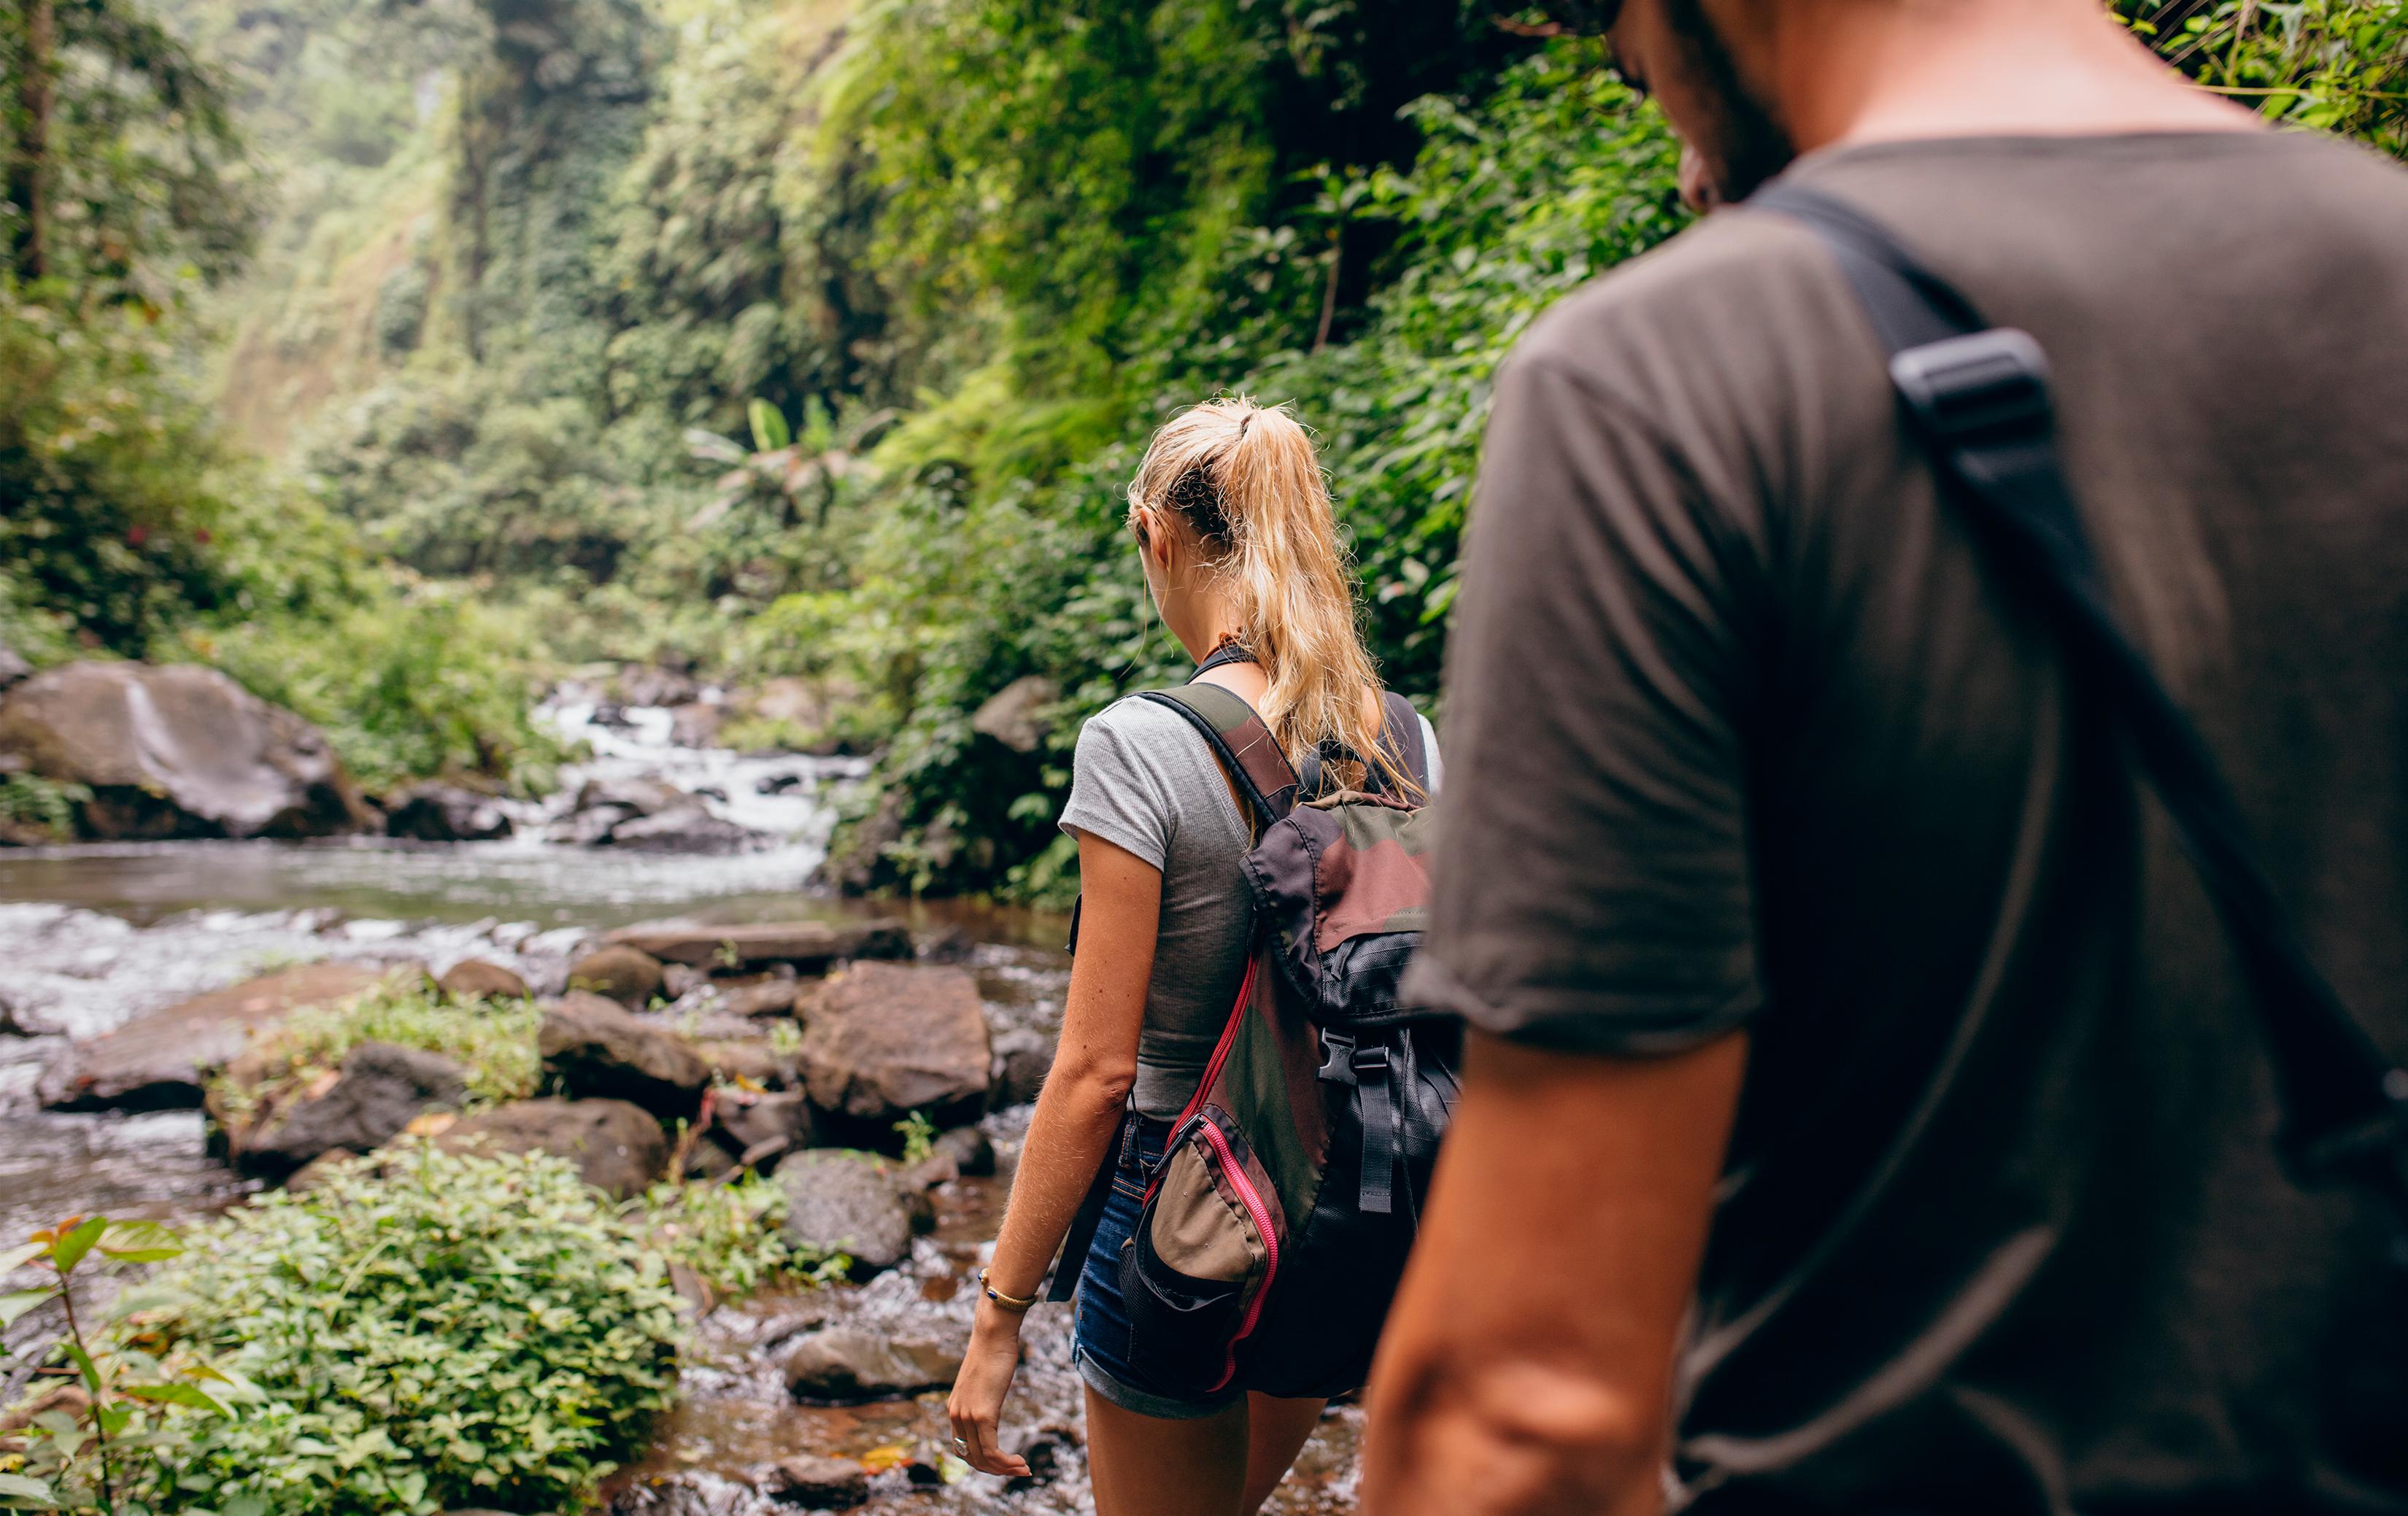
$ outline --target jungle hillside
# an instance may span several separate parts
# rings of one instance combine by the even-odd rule
[[[594,665],[654,669],[732,692],[701,737],[734,748],[852,752],[872,760],[838,835],[835,876],[854,888],[1061,899],[1076,860],[1054,831],[1079,720],[1125,690],[1171,679],[1182,665],[1124,549],[1121,494],[1146,434],[1174,407],[1225,392],[1291,403],[1317,434],[1358,565],[1370,644],[1393,687],[1433,698],[1492,372],[1527,323],[1566,292],[1681,229],[1675,144],[1593,41],[1553,36],[1533,11],[1452,0],[0,0],[0,663],[36,668],[100,658],[207,665],[316,725],[371,802],[429,779],[494,795],[540,792],[564,751],[529,714],[557,680]],[[2408,7],[2394,0],[2119,0],[2119,14],[2184,71],[2294,127],[2338,131],[2408,157]],[[73,795],[0,774],[0,822],[71,830]]]

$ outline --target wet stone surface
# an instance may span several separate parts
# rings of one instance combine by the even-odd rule
[[[845,1460],[871,1469],[867,1501],[851,1509],[875,1516],[914,1513],[1071,1513],[1090,1510],[1083,1448],[1082,1386],[1070,1361],[1071,1309],[1045,1304],[1033,1312],[1024,1334],[1026,1355],[1005,1411],[1004,1438],[1039,1469],[1037,1480],[1006,1481],[975,1473],[952,1459],[942,1391],[853,1406],[799,1405],[788,1396],[781,1364],[795,1341],[811,1331],[848,1326],[903,1337],[928,1338],[967,1335],[974,1296],[971,1282],[998,1221],[1027,1112],[1023,1108],[988,1119],[1001,1164],[999,1176],[952,1180],[937,1192],[938,1231],[918,1241],[909,1261],[864,1285],[767,1294],[721,1308],[699,1324],[697,1351],[682,1377],[683,1396],[648,1457],[607,1486],[604,1509],[620,1516],[767,1516],[810,1509],[780,1501],[779,1461],[805,1455]],[[1267,1510],[1281,1516],[1352,1512],[1359,1410],[1340,1407],[1329,1413]]]

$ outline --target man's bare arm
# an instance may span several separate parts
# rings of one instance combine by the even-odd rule
[[[1460,1105],[1370,1386],[1363,1507],[1366,1516],[1650,1516],[1660,1509],[1674,1347],[1694,1283],[1746,1058],[1745,1037],[1736,1033],[1690,1052],[1656,1059],[1610,1059],[1531,1050],[1474,1033]]]

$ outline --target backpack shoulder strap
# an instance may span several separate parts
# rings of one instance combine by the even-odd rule
[[[2402,1262],[2408,1262],[2408,1073],[2392,1065],[2311,960],[2275,894],[2216,759],[2117,617],[2064,471],[2057,441],[2046,355],[2027,333],[1990,326],[1963,296],[1920,261],[1884,226],[1844,200],[1776,180],[1746,203],[1799,221],[1833,251],[1884,344],[1904,416],[1997,571],[2047,605],[2073,654],[2097,672],[2135,763],[2166,808],[2231,941],[2274,1072],[2283,1115],[2276,1143],[2288,1173],[2301,1185],[2343,1178],[2366,1185],[2393,1207]]]
[[[1300,790],[1297,776],[1262,719],[1243,697],[1216,684],[1194,682],[1171,690],[1142,692],[1140,697],[1176,710],[1204,737],[1266,829],[1293,810]]]
[[[1391,690],[1383,692],[1383,726],[1379,740],[1398,762],[1426,802],[1430,786],[1429,764],[1421,716],[1406,697]]]

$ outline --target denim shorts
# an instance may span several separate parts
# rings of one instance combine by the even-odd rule
[[[1243,1389],[1232,1387],[1201,1401],[1165,1395],[1148,1390],[1149,1377],[1142,1363],[1133,1360],[1131,1324],[1124,1306],[1120,1281],[1120,1260],[1140,1217],[1146,1187],[1161,1159],[1172,1125],[1168,1122],[1132,1113],[1125,1122],[1113,1156],[1112,1184],[1096,1235],[1083,1264],[1076,1293],[1074,1357],[1085,1383],[1106,1401],[1135,1413],[1166,1420],[1197,1419],[1216,1414],[1243,1397]]]

